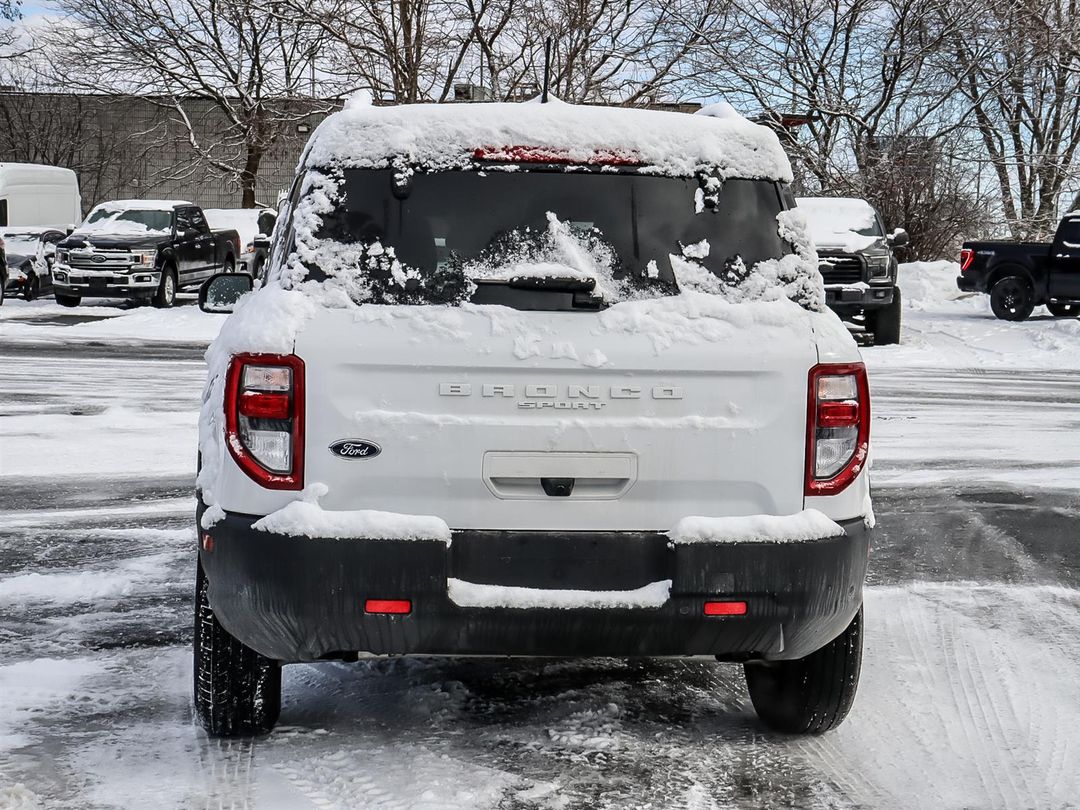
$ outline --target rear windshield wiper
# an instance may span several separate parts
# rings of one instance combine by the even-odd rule
[[[587,279],[572,277],[526,276],[512,277],[505,283],[510,287],[516,289],[534,289],[576,293],[581,292],[592,292],[596,285],[595,279]]]
[[[608,306],[602,296],[595,294],[596,281],[592,279],[557,277],[516,277],[508,279],[474,279],[476,290],[471,300],[478,304],[497,304],[524,310],[559,311],[591,310],[596,311]]]

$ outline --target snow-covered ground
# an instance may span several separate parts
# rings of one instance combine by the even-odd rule
[[[168,311],[107,305],[65,309],[48,302],[7,301],[0,310],[0,807],[503,808],[922,807],[1076,807],[1080,787],[1080,553],[1074,537],[1080,506],[1075,414],[1080,410],[1080,320],[1052,320],[1042,312],[1021,325],[994,320],[984,296],[960,296],[954,288],[955,264],[903,267],[905,345],[865,349],[874,393],[874,475],[879,523],[868,589],[864,671],[853,714],[837,732],[814,740],[765,733],[753,717],[738,667],[700,662],[417,660],[287,667],[281,728],[263,740],[211,742],[191,723],[190,660],[195,422],[205,370],[199,355],[221,322],[189,305]]]

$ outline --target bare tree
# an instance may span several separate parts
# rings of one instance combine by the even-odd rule
[[[943,69],[963,77],[960,87],[970,105],[969,125],[981,143],[985,159],[998,186],[1004,217],[1014,238],[1047,237],[1056,227],[1062,197],[1076,181],[1076,151],[1080,141],[1080,54],[1075,44],[1080,41],[1080,18],[1075,0],[980,0],[976,5],[952,6],[946,13],[963,19],[963,28],[955,31],[942,58]]]
[[[45,32],[41,42],[62,74],[50,78],[59,85],[88,92],[132,93],[153,98],[172,108],[185,127],[196,158],[241,187],[243,207],[253,207],[257,200],[256,177],[264,154],[284,133],[308,115],[330,109],[334,105],[312,99],[314,64],[327,37],[323,28],[311,22],[317,12],[305,5],[308,14],[283,14],[284,3],[274,0],[57,0],[56,4],[68,17]],[[215,126],[207,128],[191,118],[190,99],[208,100],[217,113]]]
[[[711,32],[706,58],[715,66],[712,78],[702,71],[704,87],[742,107],[759,111],[763,118],[777,122],[793,113],[805,117],[805,124],[790,142],[792,152],[812,182],[823,188],[840,190],[859,174],[877,150],[876,140],[910,132],[934,138],[956,126],[955,92],[964,75],[944,76],[932,59],[949,41],[955,29],[943,26],[937,0],[749,0],[721,20],[723,27]]]

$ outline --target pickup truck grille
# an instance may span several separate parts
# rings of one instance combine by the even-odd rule
[[[131,266],[132,260],[131,253],[126,251],[73,251],[69,255],[69,266],[74,269],[93,270],[104,270],[127,269]]]
[[[864,281],[864,267],[863,262],[859,257],[850,255],[835,255],[819,254],[820,263],[819,268],[825,284],[850,284]]]

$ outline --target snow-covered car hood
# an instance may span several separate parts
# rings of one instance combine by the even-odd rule
[[[90,247],[101,249],[116,249],[127,250],[141,248],[154,248],[170,242],[170,235],[158,233],[145,233],[141,235],[117,235],[105,233],[97,234],[84,234],[77,232],[69,236],[57,246],[62,249],[76,249]]]

